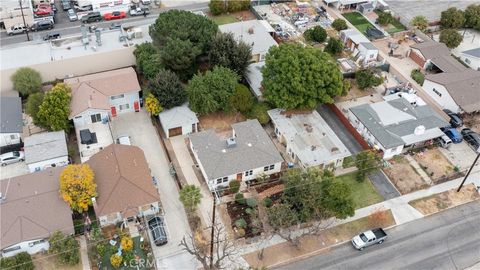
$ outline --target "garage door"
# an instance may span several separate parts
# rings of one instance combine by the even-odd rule
[[[182,127],[176,127],[178,128],[173,128],[168,130],[169,136],[169,137],[178,136],[176,135],[181,135],[182,133]]]

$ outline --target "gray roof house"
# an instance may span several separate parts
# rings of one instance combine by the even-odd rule
[[[231,133],[227,134],[223,133],[216,133],[213,129],[191,134],[189,136],[190,142],[190,146],[205,179],[211,190],[215,189],[220,185],[228,185],[228,182],[232,180],[246,181],[254,179],[263,173],[270,174],[280,171],[283,160],[270,138],[256,119],[233,124]]]
[[[25,138],[24,148],[25,154],[25,161],[31,172],[42,170],[48,167],[64,166],[68,164],[68,150],[66,140],[66,135],[64,131],[58,131],[54,132],[46,132],[32,135]]]
[[[23,122],[22,111],[21,98],[13,96],[2,96],[0,99],[0,117],[1,121],[0,126],[0,133],[23,133]]]
[[[371,104],[364,104],[350,108],[349,113],[350,122],[365,139],[369,144],[384,151],[384,157],[389,158],[396,154],[400,154],[404,146],[410,146],[417,145],[429,140],[442,136],[443,132],[439,129],[449,124],[422,100],[418,98],[416,102],[412,102],[401,96],[397,97],[393,95],[388,100]]]
[[[198,131],[198,125],[199,121],[195,113],[188,107],[188,103],[186,103],[181,106],[178,106],[164,111],[159,114],[159,119],[162,127],[165,133],[167,138],[178,135],[184,135],[192,133]]]
[[[444,72],[457,72],[462,71],[468,69],[460,63],[454,58],[451,55],[450,51],[447,46],[443,43],[438,42],[434,41],[426,41],[426,42],[414,44],[410,46],[411,48],[419,51],[427,63],[429,61]],[[414,61],[421,66],[424,67],[424,61],[423,64],[418,60],[414,58]]]

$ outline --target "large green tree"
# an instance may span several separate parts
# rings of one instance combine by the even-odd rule
[[[25,96],[38,91],[41,89],[42,81],[40,73],[33,69],[28,67],[19,68],[11,77],[11,80],[13,84],[13,89],[17,91],[21,94]]]
[[[322,190],[321,205],[330,212],[334,216],[338,218],[343,219],[354,215],[355,207],[352,197],[352,192],[350,188],[346,183],[329,179],[327,179],[322,181]]]
[[[304,32],[304,37],[308,40],[321,43],[325,41],[327,38],[327,33],[325,29],[320,26],[315,26],[315,27],[308,29]]]
[[[209,7],[209,9],[213,16],[214,15],[219,15],[225,13],[227,10],[226,1],[224,0],[210,0]]]
[[[77,241],[74,237],[70,235],[66,235],[59,231],[52,233],[49,239],[50,247],[48,251],[51,254],[55,254],[58,262],[61,265],[77,265],[80,261],[80,254],[79,245]]]
[[[427,29],[428,25],[428,21],[425,16],[419,15],[417,16],[416,16],[411,20],[410,24],[416,28],[421,31],[425,31]]]
[[[232,33],[218,33],[212,43],[212,46],[209,54],[210,66],[222,66],[230,69],[236,72],[239,76],[243,76],[247,68],[252,57],[251,53],[252,49],[250,45],[242,41],[237,41]]]
[[[69,130],[69,121],[68,119],[70,112],[71,88],[66,84],[62,83],[57,83],[51,90],[47,91],[45,95],[42,103],[39,108],[37,115],[40,123],[44,124],[44,127],[52,131],[65,130]]]
[[[184,80],[188,80],[195,72],[197,68],[197,58],[201,53],[200,48],[196,46],[189,40],[183,40],[177,38],[173,39],[169,39],[166,44],[162,49],[160,54],[162,62],[166,67],[173,71],[177,73],[180,78]]]
[[[333,21],[331,26],[336,30],[339,31],[344,30],[348,28],[346,21],[343,19],[338,18]]]
[[[238,111],[244,114],[250,112],[253,106],[253,97],[250,91],[246,86],[242,84],[238,84],[236,87],[234,94],[231,97],[231,107],[237,111]]]
[[[150,43],[144,43],[135,46],[134,55],[136,59],[136,66],[137,72],[144,75],[147,79],[154,78],[159,71],[163,67],[160,59],[160,55],[154,46]]]
[[[465,18],[465,22],[464,26],[468,28],[475,28],[476,30],[480,30],[480,4],[476,5],[474,4],[470,4],[466,9],[464,13]]]
[[[187,93],[185,88],[176,74],[169,70],[160,70],[156,77],[149,81],[149,88],[153,94],[157,97],[161,105],[165,109],[169,109],[176,106],[179,106],[186,102],[187,98]]]
[[[294,44],[281,44],[281,45],[270,48],[266,58],[265,66],[262,70],[263,77],[264,95],[269,102],[278,107],[287,109],[304,108],[314,109],[318,103],[332,103],[335,96],[341,94],[342,90],[342,76],[336,63],[329,55],[317,49]]]
[[[238,75],[230,69],[222,67],[215,67],[212,71],[208,71],[203,75],[199,74],[194,76],[189,82],[187,89],[189,104],[192,110],[200,114],[206,114],[229,108],[230,97],[234,94],[235,88],[238,82]]]
[[[463,40],[463,36],[455,29],[443,29],[440,34],[439,41],[443,43],[449,48],[455,48],[459,46]]]
[[[45,125],[38,116],[39,108],[40,110],[40,105],[43,103],[44,95],[41,91],[36,93],[30,94],[27,99],[26,105],[25,107],[26,113],[32,117],[33,121],[34,124],[41,127],[45,126]]]
[[[364,181],[366,176],[379,170],[381,159],[373,150],[365,150],[356,155],[355,160],[355,164],[358,170],[356,174],[356,179],[360,182]]]
[[[451,7],[441,13],[440,26],[444,29],[452,28],[456,29],[460,28],[464,25],[465,21],[465,19],[464,12],[454,7]]]
[[[334,56],[337,55],[338,55],[343,51],[344,45],[342,41],[340,39],[331,37],[332,38],[329,38],[328,42],[324,49],[324,51]]]

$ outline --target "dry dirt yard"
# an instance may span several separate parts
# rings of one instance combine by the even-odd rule
[[[56,256],[49,255],[36,254],[32,256],[32,259],[34,263],[35,269],[42,270],[81,270],[83,269],[81,261],[81,259],[78,265],[72,266],[59,265],[56,260],[57,260]]]
[[[456,189],[449,190],[444,192],[410,202],[408,203],[425,215],[429,215],[440,211],[449,208],[472,201],[480,198],[479,194],[476,190],[474,184],[469,184],[464,186],[460,192],[456,192]]]
[[[341,102],[350,100],[367,96],[371,95],[376,93],[376,92],[373,88],[369,89],[361,90],[356,86],[355,80],[351,79],[346,79],[346,81],[350,81],[351,87],[347,95],[345,96],[339,96],[335,98],[335,102]]]
[[[407,160],[400,156],[389,161],[391,166],[383,169],[386,174],[399,191],[401,194],[405,194],[428,187],[428,185],[415,170],[409,163]]]
[[[435,183],[441,178],[449,177],[455,174],[454,167],[444,155],[436,148],[434,149],[426,149],[423,151],[417,153],[413,156],[416,161],[420,164],[422,168],[432,180]]]
[[[480,114],[478,113],[476,114],[464,114],[463,117],[464,122],[465,126],[470,128],[474,131],[480,133]]]
[[[201,130],[213,129],[217,132],[223,132],[231,130],[231,125],[235,123],[244,121],[245,117],[239,113],[233,113],[229,114],[222,112],[218,112],[207,115],[201,116],[199,118]]]

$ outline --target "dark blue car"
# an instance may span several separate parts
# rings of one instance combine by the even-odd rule
[[[441,129],[452,141],[454,143],[459,143],[463,141],[462,136],[455,128],[451,127],[445,127]]]

